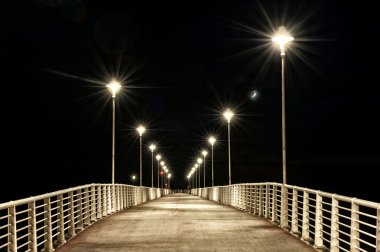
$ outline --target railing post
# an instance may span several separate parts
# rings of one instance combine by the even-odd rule
[[[69,199],[70,217],[70,227],[68,231],[68,235],[71,237],[75,236],[75,218],[74,199],[74,195],[73,191],[70,191],[69,194]]]
[[[359,206],[355,203],[355,199],[354,197],[351,201],[351,219],[350,246],[351,249],[349,250],[352,252],[356,252],[360,251],[358,249],[360,245],[359,242],[359,231],[358,233],[359,228],[359,224],[358,219],[359,221],[359,216],[358,211],[359,213]]]
[[[292,204],[292,218],[291,229],[291,233],[297,235],[299,234],[298,225],[298,190],[294,188],[293,187]]]
[[[59,219],[58,223],[59,229],[59,233],[57,236],[57,241],[59,246],[65,243],[66,242],[65,237],[64,218],[64,209],[63,194],[60,194],[57,196],[58,200],[58,217]]]
[[[263,192],[262,191],[262,185],[259,185],[259,211],[258,215],[261,216],[263,215],[262,196]]]
[[[339,212],[338,205],[338,201],[335,197],[335,193],[332,197],[331,216],[331,235],[330,248],[330,252],[339,252],[339,247],[338,249],[339,243],[339,239],[338,241],[339,235],[339,231],[338,233],[339,225],[339,215],[338,217]]]
[[[284,184],[283,186],[282,184],[281,191],[281,227],[286,228],[288,228],[288,204],[287,206],[288,200],[287,189]]]
[[[8,231],[9,234],[8,239],[9,244],[8,247],[8,251],[11,252],[17,252],[17,237],[16,218],[16,208],[17,207],[13,206],[9,208],[8,209],[8,224],[9,222]]]
[[[106,191],[107,207],[107,215],[112,213],[112,193],[111,195],[112,186],[108,185],[107,187],[106,185]]]
[[[103,218],[102,217],[102,187],[103,186],[99,185],[97,187],[97,215],[96,214],[97,219]]]
[[[44,205],[45,203],[44,210],[44,233],[45,233],[44,237],[45,241],[44,246],[44,251],[50,252],[55,250],[53,249],[52,230],[51,211],[51,202],[50,197],[44,199]]]
[[[29,239],[28,249],[32,252],[37,252],[37,244],[36,225],[36,216],[35,201],[33,201],[28,203],[28,209],[29,207],[28,215],[29,219],[28,221],[29,229],[28,227]]]
[[[250,183],[249,188],[249,212],[252,213],[252,203],[253,205],[252,198],[252,186]]]
[[[309,201],[309,195],[305,190],[303,193],[303,209],[302,228],[302,239],[305,241],[309,242],[310,238],[309,227],[309,205],[308,207]]]
[[[275,185],[273,185],[272,202],[272,222],[277,223],[278,220],[277,215],[277,186]]]
[[[96,200],[96,187],[93,185],[91,188],[91,217],[90,221],[96,221],[97,216],[97,212],[96,205],[97,207]]]
[[[253,203],[252,201],[253,207],[253,214],[256,215],[257,215],[257,196],[258,198],[257,191],[257,186],[255,185],[253,185]]]
[[[84,222],[83,222],[85,226],[88,226],[90,223],[90,213],[89,200],[90,202],[89,193],[89,188],[87,187],[83,190],[85,190],[84,195],[84,200],[82,197],[82,206],[83,204],[83,199],[84,201]]]
[[[78,214],[78,219],[77,228],[80,230],[84,229],[83,228],[83,209],[82,190],[80,189],[78,190],[77,191],[77,198]]]
[[[103,190],[103,203],[104,201],[103,205],[105,214],[103,212],[103,216],[107,216],[109,211],[109,187],[108,185],[104,185]]]
[[[378,204],[377,213],[377,220],[376,237],[376,252],[380,252],[380,204]]]
[[[266,187],[265,204],[265,216],[266,218],[270,218],[270,210],[269,203],[270,205],[269,196],[270,198],[269,190],[269,186],[267,183]]]
[[[319,249],[323,248],[322,229],[323,229],[322,220],[322,196],[317,191],[316,198],[315,217],[315,237],[314,246],[318,249]]]

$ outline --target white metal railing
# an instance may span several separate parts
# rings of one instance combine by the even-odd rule
[[[281,226],[310,245],[322,250],[328,250],[332,252],[343,251],[356,252],[371,251],[380,252],[380,204],[373,202],[363,200],[290,185],[285,185],[284,203],[281,196],[282,184],[276,183],[249,183],[247,184],[236,184],[229,186],[224,186],[205,188],[192,189],[191,194],[226,205],[231,206],[256,215],[262,216]],[[286,206],[284,212],[282,212],[282,202]]]
[[[140,187],[118,184],[90,184],[67,189],[46,194],[0,204],[0,251],[30,251],[34,252],[41,251],[51,251],[63,244],[82,230],[98,220],[104,217],[122,210],[165,195],[169,194],[170,190],[166,189]]]

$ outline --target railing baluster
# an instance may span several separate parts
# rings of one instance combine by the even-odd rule
[[[291,232],[296,235],[298,235],[299,234],[298,227],[298,191],[297,189],[293,188],[292,205],[292,215]]]
[[[58,200],[58,208],[59,228],[59,233],[57,237],[58,246],[59,245],[61,245],[65,243],[66,242],[65,237],[64,220],[64,208],[63,203],[64,205],[63,198],[63,194],[60,194],[57,196]]]
[[[380,252],[380,204],[378,204],[377,213],[377,223],[376,227],[377,225],[376,232],[376,251],[379,252]]]
[[[17,237],[16,218],[16,208],[17,207],[13,206],[9,208],[8,209],[8,216],[9,214],[8,221],[9,224],[8,229],[8,240],[9,244],[8,247],[8,251],[13,252],[17,252]]]
[[[29,227],[28,228],[29,238],[28,236],[29,241],[28,248],[31,252],[37,252],[37,245],[36,222],[36,216],[35,201],[33,201],[28,203],[28,209],[29,207],[28,216],[29,218],[28,223]]]
[[[80,230],[84,229],[83,228],[83,209],[82,202],[83,204],[82,197],[82,190],[80,189],[78,190],[77,191],[77,200],[78,218],[78,222],[76,228]]]
[[[310,238],[309,227],[309,194],[305,191],[304,190],[303,197],[303,209],[302,228],[302,239],[307,242],[309,242]]]
[[[70,216],[70,227],[68,233],[70,237],[76,236],[75,235],[75,217],[74,200],[74,193],[75,192],[71,191],[69,193],[69,198]]]
[[[50,197],[44,199],[44,205],[45,203],[44,210],[44,233],[45,233],[44,237],[45,241],[44,246],[44,251],[48,251],[49,252],[54,251],[53,246],[52,234],[51,207],[51,201]]]
[[[359,242],[359,231],[358,233],[359,227],[359,222],[358,224],[359,216],[358,212],[359,210],[359,206],[355,203],[355,199],[354,197],[351,201],[351,223],[350,242],[350,251],[352,252],[356,252],[360,251],[358,249],[360,245]]]
[[[339,218],[338,213],[339,215],[338,203],[339,205],[337,198],[336,200],[335,195],[332,196],[331,216],[331,232],[330,251],[333,252],[339,252],[339,239],[338,241],[339,235],[339,231],[338,233],[339,227]]]
[[[323,226],[322,225],[322,197],[319,192],[316,194],[316,198],[315,217],[315,237],[314,246],[318,249],[322,249],[323,247],[322,230]]]
[[[93,186],[91,186],[91,203],[92,201],[91,206],[91,217],[90,221],[92,222],[96,221],[97,217],[97,211],[96,207],[97,209],[96,196],[96,188],[93,184]]]
[[[86,187],[85,190],[85,199],[84,203],[85,207],[85,214],[84,223],[86,226],[90,225],[90,220],[91,216],[90,209],[90,200],[89,191],[89,187]]]
[[[265,198],[265,216],[266,218],[270,218],[270,209],[269,205],[270,203],[269,196],[270,198],[269,189],[269,185],[264,186],[266,187]]]
[[[272,201],[272,222],[273,222],[277,223],[278,219],[277,214],[277,186],[275,185],[273,186]]]

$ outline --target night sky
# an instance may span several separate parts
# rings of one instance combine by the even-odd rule
[[[105,86],[113,76],[123,81],[123,92],[116,97],[116,183],[132,183],[131,176],[139,174],[139,138],[135,128],[141,123],[148,128],[143,137],[143,184],[150,187],[151,153],[147,146],[153,142],[173,173],[172,188],[187,188],[186,176],[203,147],[211,151],[207,138],[211,133],[217,137],[214,153],[215,185],[228,184],[227,125],[221,114],[229,106],[236,114],[231,123],[232,183],[259,182],[282,182],[281,129],[281,68],[279,51],[270,40],[271,34],[281,25],[285,25],[296,39],[287,50],[286,62],[287,170],[288,184],[301,186],[380,202],[377,188],[379,180],[380,154],[380,96],[378,63],[380,54],[378,10],[370,4],[365,5],[361,2],[325,1],[167,1],[34,0],[26,1],[2,0],[0,4],[0,80],[2,84],[0,201],[7,201],[89,183],[111,183],[112,113],[111,97]],[[210,155],[206,159],[207,185],[211,184]]]

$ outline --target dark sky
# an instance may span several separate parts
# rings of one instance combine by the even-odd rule
[[[270,41],[271,31],[281,25],[286,25],[296,40],[287,51],[286,65],[287,165],[288,183],[292,184],[376,201],[380,201],[375,184],[378,184],[380,163],[379,130],[380,101],[377,62],[380,56],[378,15],[374,6],[344,1],[162,1],[38,0],[22,1],[6,0],[0,2],[0,50],[2,94],[1,119],[2,125],[1,150],[1,201],[15,199],[88,183],[111,183],[111,135],[112,111],[110,95],[104,87],[113,75],[124,81],[123,93],[117,96],[116,147],[116,183],[131,183],[131,175],[139,173],[139,140],[135,127],[143,122],[148,130],[144,136],[143,185],[150,186],[151,152],[146,148],[153,140],[174,174],[172,188],[186,188],[186,174],[203,148],[210,150],[206,140],[209,134],[216,134],[218,141],[214,149],[215,184],[222,185],[228,184],[227,124],[221,117],[222,111],[229,106],[237,114],[231,124],[232,182],[282,182],[281,149],[281,78],[279,53]],[[210,155],[206,162],[207,185],[210,185]],[[255,99],[251,99],[252,90],[259,94]]]

